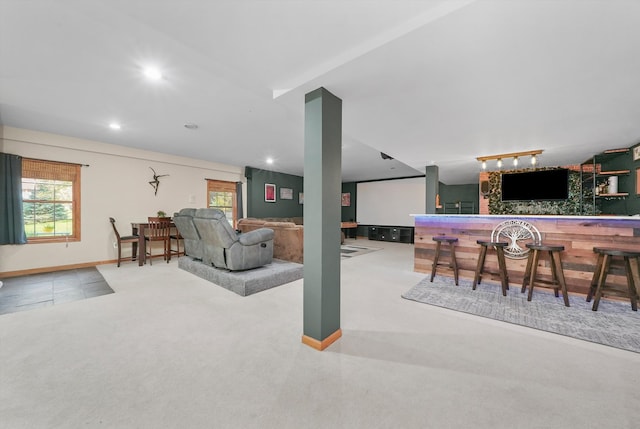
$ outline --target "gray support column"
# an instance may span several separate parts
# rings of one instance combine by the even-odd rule
[[[341,336],[340,323],[340,265],[341,169],[342,101],[324,88],[320,88],[307,94],[305,98],[305,150],[304,173],[304,274],[303,333],[302,342],[321,351]]]
[[[425,179],[426,183],[426,201],[425,214],[436,214],[436,199],[439,192],[439,171],[437,166],[426,166],[426,175]]]

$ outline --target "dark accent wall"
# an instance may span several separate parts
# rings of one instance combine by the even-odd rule
[[[636,169],[640,168],[640,159],[634,161],[633,156],[634,148],[640,147],[640,143],[629,147],[629,151],[618,154],[596,154],[595,157],[596,162],[601,164],[601,171],[608,171],[629,170],[629,174],[622,174],[618,175],[618,192],[622,193],[627,192],[629,195],[623,198],[596,198],[596,213],[601,214],[606,214],[623,216],[628,215],[632,216],[640,213],[640,197],[636,188],[637,174],[640,174]],[[598,177],[598,183],[606,181],[607,177]]]
[[[632,152],[615,156],[608,159],[604,159],[601,165],[601,170],[606,171],[610,171],[627,169],[631,170],[630,175],[618,175],[618,186],[619,192],[629,192],[629,197],[622,199],[611,199],[601,198],[598,200],[600,213],[609,214],[621,214],[623,215],[628,213],[628,206],[632,199],[635,200],[635,189],[631,188],[635,175],[631,168],[632,159]],[[597,181],[606,181],[606,177]]]
[[[640,214],[640,189],[636,189],[636,184],[640,183],[639,179],[640,171],[640,159],[633,161],[633,153],[635,148],[640,148],[640,143],[631,147],[630,152],[630,168],[629,183],[627,188],[629,193],[627,212],[630,215]]]
[[[625,215],[629,215],[640,214],[640,199],[636,185],[636,174],[640,173],[635,170],[640,167],[640,160],[633,161],[633,152],[635,147],[640,145],[635,145],[629,148],[629,152],[604,161],[601,167],[603,171],[628,170],[630,171],[628,175],[618,175],[618,188],[619,192],[628,192],[628,197],[620,199],[602,199],[600,202],[600,209],[602,213]]]
[[[479,213],[479,184],[448,185],[444,184],[440,182],[439,185],[440,202],[443,207],[445,203],[462,202],[460,201],[469,202],[473,202],[474,206],[474,213]]]
[[[350,206],[342,206],[341,217],[341,221],[346,222],[354,221],[358,218],[356,218],[357,207],[356,209],[357,193],[357,186],[356,182],[346,182],[342,184],[342,193],[350,193]]]
[[[263,218],[264,217],[303,217],[303,205],[299,203],[299,193],[303,192],[303,177],[261,169],[250,167],[245,167],[245,176],[247,179],[247,217]],[[276,202],[265,202],[264,187],[266,183],[276,185]],[[293,199],[289,200],[284,200],[280,198],[280,188],[289,188],[293,190]]]

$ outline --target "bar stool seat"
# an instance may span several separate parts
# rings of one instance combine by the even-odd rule
[[[594,247],[593,251],[598,254],[598,259],[586,301],[589,303],[595,294],[592,310],[597,311],[600,299],[605,291],[609,295],[628,297],[633,311],[637,311],[637,304],[640,297],[638,294],[638,288],[640,284],[636,285],[636,281],[640,282],[640,252],[613,248]],[[611,267],[611,260],[615,257],[622,257],[627,281],[627,290],[622,290],[606,284],[606,279]],[[631,260],[635,260],[635,273],[631,264]]]
[[[430,281],[433,282],[436,272],[438,265],[447,265],[453,270],[455,285],[458,285],[458,267],[455,252],[455,248],[454,244],[458,242],[458,238],[454,237],[446,236],[435,236],[431,239],[436,242],[436,249],[432,269]],[[439,263],[439,259],[441,250],[441,244],[444,243],[449,245],[450,253],[450,258],[449,263]]]
[[[540,243],[530,243],[525,246],[531,250],[528,259],[522,285],[521,293],[525,292],[527,286],[529,286],[528,301],[532,300],[533,289],[536,284],[540,287],[552,288],[556,297],[559,297],[559,289],[562,289],[565,306],[570,307],[569,303],[567,289],[561,261],[560,254],[565,248],[561,245],[551,245]],[[537,278],[537,272],[538,264],[541,252],[548,252],[551,267],[552,277],[551,281]]]
[[[506,267],[504,252],[504,247],[508,246],[509,242],[505,242],[486,240],[477,240],[477,242],[481,247],[473,283],[472,290],[476,290],[476,286],[481,283],[483,271],[485,273],[484,266],[488,248],[495,248],[498,262],[498,272],[486,272],[492,274],[499,274],[501,278],[502,293],[505,297],[509,288],[508,281],[508,273]]]

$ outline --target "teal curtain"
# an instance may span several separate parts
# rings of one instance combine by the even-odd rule
[[[242,186],[242,182],[236,182],[236,190],[237,208],[237,212],[238,220],[244,218],[243,201]]]
[[[22,158],[16,155],[0,153],[0,245],[9,244],[26,244],[27,240],[24,227],[23,218],[22,193],[21,178],[22,180]]]

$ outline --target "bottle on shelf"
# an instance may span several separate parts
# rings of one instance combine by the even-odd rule
[[[611,176],[608,178],[607,193],[612,194],[617,194],[618,192],[618,177],[616,176]]]

